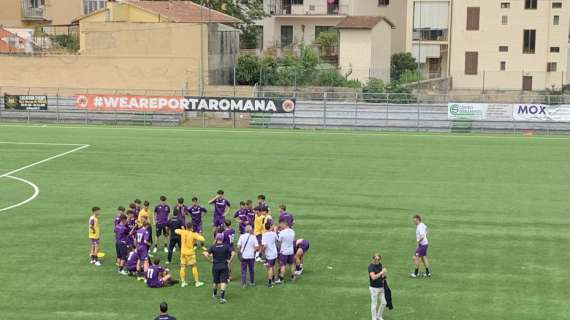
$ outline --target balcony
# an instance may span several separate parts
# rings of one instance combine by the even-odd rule
[[[36,20],[47,20],[47,16],[46,7],[38,1],[28,0],[21,0],[21,19],[25,21]]]
[[[413,40],[416,41],[433,41],[446,42],[448,39],[448,29],[433,29],[427,28],[419,29],[415,28],[413,31]]]
[[[338,3],[333,3],[329,4],[324,0],[320,2],[313,2],[307,1],[303,4],[294,4],[289,1],[283,0],[285,1],[277,1],[270,6],[270,14],[278,17],[297,16],[317,16],[321,17],[326,16],[331,16],[335,17],[348,15],[349,11],[349,5],[341,5]]]

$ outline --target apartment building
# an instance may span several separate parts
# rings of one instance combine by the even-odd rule
[[[107,0],[0,0],[0,25],[8,27],[23,28],[32,28],[37,26],[56,25],[69,25],[73,19],[83,15],[105,7]]]

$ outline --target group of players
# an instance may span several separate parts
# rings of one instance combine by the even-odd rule
[[[114,222],[116,261],[119,274],[136,276],[140,280],[144,280],[149,288],[158,288],[179,282],[172,278],[171,272],[160,265],[160,259],[154,256],[162,246],[167,256],[166,264],[172,263],[173,252],[180,249],[180,286],[186,288],[186,268],[190,266],[196,287],[205,285],[199,279],[196,255],[197,248],[202,248],[204,257],[213,263],[212,272],[214,285],[213,292],[215,297],[220,292],[220,302],[225,303],[225,286],[231,279],[231,264],[237,255],[241,263],[241,279],[243,288],[248,287],[247,276],[249,270],[249,286],[254,286],[254,266],[256,261],[264,264],[267,271],[267,286],[284,283],[287,266],[290,267],[292,281],[302,274],[304,255],[309,249],[309,242],[304,239],[297,239],[294,229],[294,219],[284,204],[279,206],[279,218],[275,224],[264,195],[258,195],[255,208],[251,200],[240,202],[240,207],[232,216],[238,224],[239,239],[235,242],[236,232],[232,227],[230,212],[231,204],[224,196],[224,190],[219,190],[215,196],[207,202],[214,208],[212,227],[213,243],[208,247],[204,236],[203,219],[209,210],[200,205],[197,198],[193,196],[191,205],[186,205],[183,198],[179,198],[172,211],[165,196],[160,196],[160,201],[151,213],[150,202],[137,199],[126,209],[119,206]],[[100,266],[99,255],[100,232],[99,221],[100,208],[94,206],[89,221],[89,236],[91,243],[91,265]],[[276,278],[275,276],[276,260],[280,262]],[[155,229],[156,241],[153,240],[153,224]]]

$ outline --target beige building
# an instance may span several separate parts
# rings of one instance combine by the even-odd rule
[[[37,26],[56,25],[69,25],[73,19],[83,15],[105,7],[107,0],[0,0],[0,25],[8,27],[28,28]]]

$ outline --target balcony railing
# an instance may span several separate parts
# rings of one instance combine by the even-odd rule
[[[21,16],[23,20],[42,20],[47,18],[46,6],[40,6],[34,7],[29,0],[28,1],[24,0],[22,0],[21,3]]]
[[[323,0],[323,4],[313,4],[309,3],[301,4],[294,4],[277,2],[270,7],[270,15],[281,16],[324,16],[328,15],[335,16],[341,16],[348,15],[349,11],[349,5],[330,4],[326,4]]]

